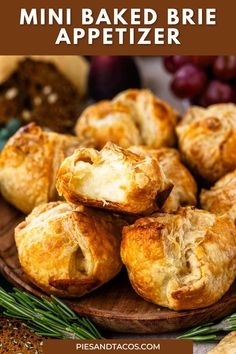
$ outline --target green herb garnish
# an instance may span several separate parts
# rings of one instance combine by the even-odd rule
[[[13,292],[7,292],[2,288],[0,286],[0,307],[4,309],[4,315],[25,321],[28,327],[32,329],[38,335],[63,339],[102,339],[101,335],[91,322],[90,320],[84,317],[80,317],[74,312],[63,302],[54,296],[50,296],[50,302],[45,296],[37,297],[27,293],[18,289],[13,289]]]
[[[225,318],[220,322],[216,324],[212,323],[208,323],[197,327],[195,327],[190,330],[186,332],[182,335],[177,337],[177,339],[190,339],[197,342],[216,341],[220,341],[223,337],[225,332],[230,332],[236,330],[236,313],[233,313],[232,315]]]

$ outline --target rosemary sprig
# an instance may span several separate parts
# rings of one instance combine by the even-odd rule
[[[35,331],[39,335],[64,339],[101,339],[102,336],[90,321],[88,318],[80,317],[75,313],[63,302],[53,295],[49,301],[44,296],[38,297],[32,295],[18,289],[13,289],[13,292],[9,293],[0,287],[0,307],[4,309],[4,315],[25,321],[28,327]]]
[[[236,313],[233,313],[232,315],[225,318],[220,322],[216,324],[212,323],[213,322],[209,323],[196,327],[195,327],[190,330],[186,332],[182,335],[177,337],[177,339],[190,339],[197,342],[216,341],[220,341],[223,337],[223,333],[226,332],[230,332],[236,330]]]

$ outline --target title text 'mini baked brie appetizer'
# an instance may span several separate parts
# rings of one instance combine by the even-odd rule
[[[179,141],[179,146],[184,159],[192,170],[194,172],[203,179],[211,184],[228,172],[233,171],[236,167],[236,104],[216,104],[205,109],[200,107],[190,107],[185,116],[177,128],[177,133]]]
[[[135,90],[131,89],[121,93],[111,101],[102,101],[87,108],[78,119],[75,130],[77,135],[92,138],[95,142],[96,148],[101,149],[109,140],[119,146],[126,148],[132,145],[145,145],[154,147],[167,146],[172,146],[175,141],[175,127],[177,120],[177,114],[171,106],[165,102],[159,99],[149,90]]]
[[[217,214],[222,215],[226,213],[234,220],[236,220],[236,169],[235,171],[228,173],[217,181],[209,190],[202,189],[200,196],[201,207],[213,213]]]
[[[40,206],[34,209],[32,213],[21,223],[16,227],[15,234],[15,238],[21,265],[24,271],[33,283],[46,292],[60,296],[81,296],[97,288],[117,275],[121,269],[122,265],[120,258],[120,240],[122,223],[117,219],[111,215],[81,206],[73,206],[64,202],[52,202]]]
[[[77,138],[73,136],[44,131],[33,123],[31,123],[18,131],[7,143],[0,155],[0,190],[3,196],[6,200],[25,213],[31,212],[34,207],[42,203],[58,199],[58,195],[55,186],[55,178],[60,165],[64,158],[72,154],[75,148],[88,145],[87,141],[81,141]]]
[[[154,159],[150,157],[142,157],[108,142],[100,152],[94,149],[82,148],[75,150],[74,154],[64,160],[59,170],[56,185],[59,195],[63,195],[68,202],[77,203],[82,203],[86,205],[108,209],[118,212],[124,212],[132,214],[148,213],[161,207],[170,193],[173,186],[171,182],[167,179],[158,162]]]
[[[197,185],[193,177],[186,167],[182,164],[180,159],[180,155],[178,151],[172,148],[163,148],[155,149],[144,146],[133,146],[128,149],[131,151],[142,156],[149,156],[157,160],[162,168],[167,178],[172,182],[174,186],[170,194],[161,209],[162,211],[169,212],[177,210],[179,206],[196,205],[197,197]]]
[[[159,305],[175,310],[194,309],[208,306],[218,301],[227,291],[235,279],[236,273],[236,230],[233,222],[226,216],[216,216],[206,211],[196,209],[192,207],[180,208],[175,214],[159,213],[138,220],[132,225],[123,228],[123,235],[121,247],[121,257],[127,268],[130,280],[137,293],[145,299]]]

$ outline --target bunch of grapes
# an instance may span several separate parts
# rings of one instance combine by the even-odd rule
[[[236,56],[167,56],[163,58],[166,70],[173,75],[171,83],[171,89],[177,97],[188,99],[194,104],[200,105],[205,107],[212,104],[219,103],[236,102]]]

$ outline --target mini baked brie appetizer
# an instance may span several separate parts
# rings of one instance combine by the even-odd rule
[[[119,220],[112,216],[80,205],[76,207],[64,202],[52,202],[47,204],[41,205],[34,209],[30,215],[21,223],[15,228],[15,238],[19,256],[19,260],[23,270],[32,282],[47,293],[52,294],[71,297],[76,296],[81,296],[97,288],[111,279],[118,274],[122,266],[119,253],[120,249],[121,228],[122,224]]]
[[[234,220],[236,220],[236,170],[227,174],[221,178],[208,190],[203,189],[200,195],[200,199],[201,207],[213,213],[217,214],[222,215],[226,213]]]
[[[235,169],[236,167],[236,105],[231,103],[227,104],[218,104],[210,106],[206,109],[199,107],[190,107],[182,121],[177,127],[177,133],[179,141],[179,146],[184,159],[195,174],[196,174],[206,181],[212,183],[227,173]]]
[[[208,352],[207,354],[235,354],[236,352],[236,331],[233,331],[224,337],[217,346]]]
[[[144,156],[149,156],[157,160],[162,168],[167,178],[172,182],[174,186],[170,194],[161,209],[163,211],[168,212],[177,210],[179,206],[196,205],[197,199],[197,185],[193,177],[186,167],[182,163],[180,159],[180,154],[176,149],[170,148],[164,148],[154,149],[149,147],[143,146],[133,146],[129,148],[129,150],[139,155]]]
[[[77,135],[92,138],[95,142],[96,148],[101,149],[109,141],[110,141],[122,147],[126,148],[132,145],[145,145],[154,147],[167,146],[172,146],[175,142],[175,128],[177,120],[177,114],[171,106],[165,102],[157,98],[151,91],[147,90],[130,89],[121,93],[111,101],[103,101],[95,104],[87,108],[78,119],[75,130]]]
[[[75,150],[74,154],[64,160],[59,170],[56,184],[58,192],[69,202],[74,203],[80,203],[95,207],[133,214],[147,213],[153,211],[162,206],[171,191],[173,185],[166,177],[157,161],[150,157],[142,157],[108,142],[100,152],[94,149],[82,148]]]
[[[38,126],[33,123],[31,123],[18,131],[7,143],[0,155],[0,189],[1,193],[5,199],[26,214],[32,211],[35,206],[50,201],[58,199],[58,195],[55,186],[55,179],[59,167],[64,158],[72,154],[75,149],[81,146],[88,146],[88,141],[83,141],[73,136],[44,131]]]
[[[180,208],[175,214],[159,213],[137,220],[133,225],[124,227],[121,248],[121,255],[123,262],[127,267],[129,278],[135,291],[146,300],[171,309],[178,310],[194,309],[208,306],[218,301],[227,291],[235,279],[236,273],[236,231],[234,223],[226,216],[216,216],[206,211],[196,209],[192,207]]]
[[[141,139],[138,128],[133,120],[132,112],[129,106],[119,102],[109,101],[104,100],[88,107],[82,114],[78,120],[75,129],[77,136],[83,136],[92,138],[95,142],[95,147],[99,149],[103,148],[106,143],[110,141],[124,148],[128,147],[133,144],[137,145],[141,144]]]

